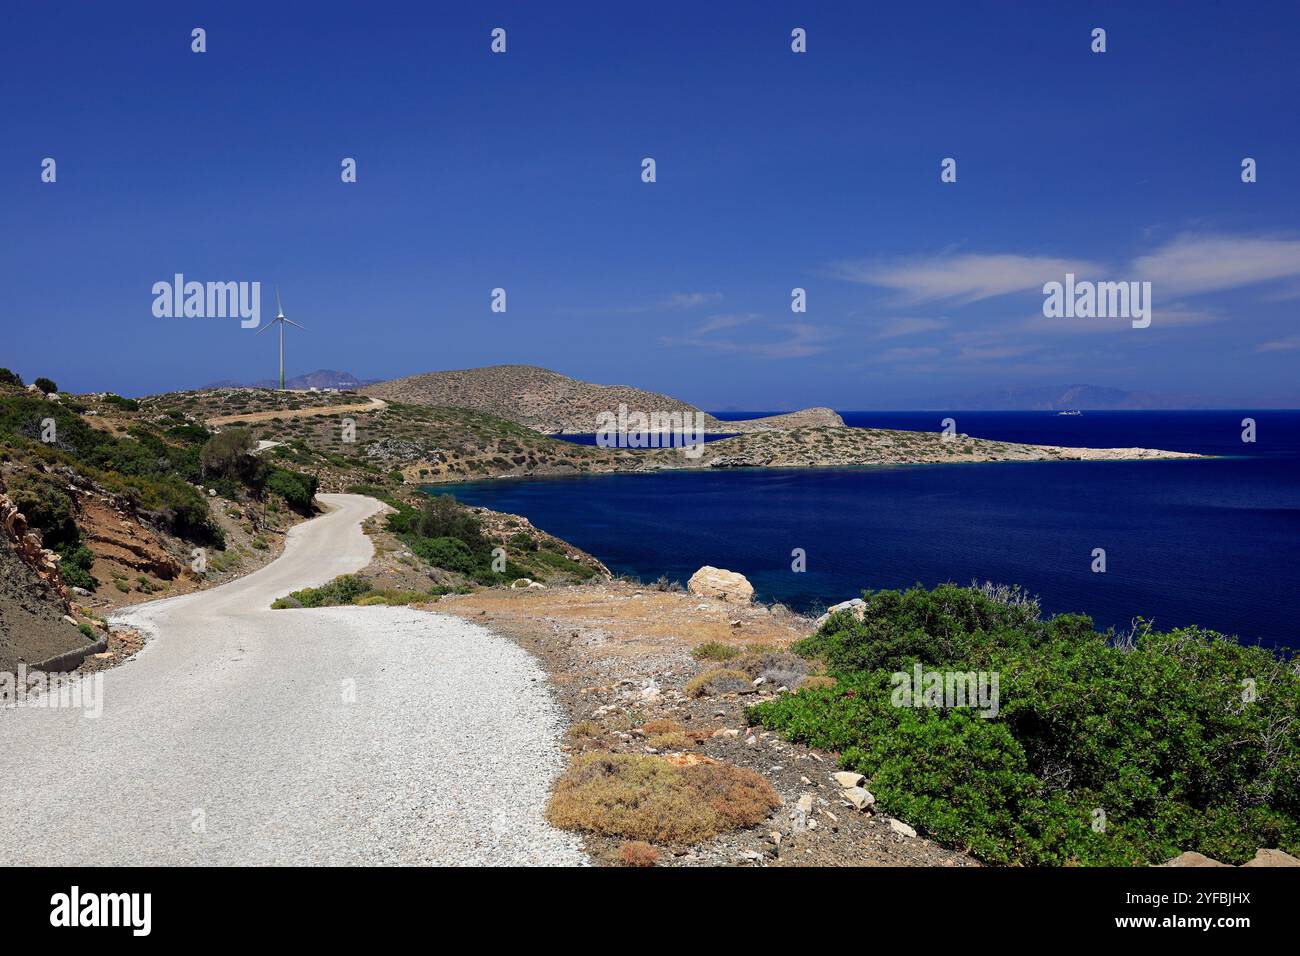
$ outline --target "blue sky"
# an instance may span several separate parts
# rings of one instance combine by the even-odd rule
[[[141,393],[275,375],[275,343],[223,318],[155,318],[151,286],[179,272],[198,281],[260,281],[308,331],[289,330],[288,373],[329,367],[372,378],[499,363],[534,363],[593,381],[635,383],[712,407],[904,407],[975,389],[1076,382],[1201,396],[1227,404],[1300,406],[1300,153],[1296,3],[1049,3],[257,4],[26,4],[10,9],[0,41],[0,221],[5,314],[0,364],[72,389]],[[1098,281],[1152,281],[1153,322],[1042,318],[1042,285],[1069,270]],[[507,54],[490,53],[490,30],[507,29]],[[1258,160],[1258,183],[1241,183],[1241,158]],[[790,312],[791,288],[807,289],[808,313]],[[340,182],[341,158],[357,159],[358,182]],[[942,158],[957,159],[957,183],[939,182]],[[489,311],[492,288],[507,289],[508,312]],[[1090,52],[1090,30],[1107,29],[1107,53]],[[208,52],[191,53],[190,30],[206,28]],[[807,29],[808,53],[790,51],[792,28]],[[57,183],[40,182],[42,158],[57,159]],[[656,159],[657,183],[641,182],[641,159]]]

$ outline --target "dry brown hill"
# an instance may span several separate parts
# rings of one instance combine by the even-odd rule
[[[427,373],[360,388],[364,394],[415,405],[465,408],[491,414],[526,426],[544,434],[590,434],[598,431],[598,415],[603,412],[617,413],[621,404],[631,412],[695,413],[698,408],[672,397],[628,386],[592,384],[542,368],[520,365],[504,365],[473,369]],[[830,408],[814,408],[783,415],[740,421],[723,422],[705,414],[706,431],[747,433],[808,426],[843,425],[841,418]]]

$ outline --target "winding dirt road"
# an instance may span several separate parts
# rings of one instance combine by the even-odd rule
[[[374,551],[359,524],[382,507],[373,499],[349,495],[321,495],[330,512],[291,530],[283,556],[257,572],[221,587],[132,608],[118,620],[153,631],[155,637],[136,659],[103,674],[101,716],[77,709],[23,707],[0,710],[0,741],[8,767],[0,795],[0,864],[576,864],[586,862],[575,839],[546,825],[541,812],[551,782],[562,767],[557,741],[563,725],[537,662],[514,644],[464,620],[402,608],[358,607],[271,611],[273,599],[365,566]]]

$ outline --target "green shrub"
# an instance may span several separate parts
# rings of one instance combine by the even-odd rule
[[[60,573],[68,587],[79,587],[88,591],[97,589],[97,583],[90,573],[94,560],[94,553],[82,543],[58,551],[60,558]]]
[[[410,544],[413,553],[436,567],[465,574],[473,574],[477,568],[477,562],[466,544],[458,539],[446,536],[434,538],[416,538]]]
[[[33,383],[38,390],[47,395],[58,392],[58,386],[54,381],[46,377],[37,377]]]
[[[738,657],[743,653],[741,648],[718,641],[709,641],[694,647],[691,652],[693,657],[698,660],[725,661]]]
[[[513,551],[520,552],[532,552],[537,550],[538,546],[534,538],[527,534],[522,532],[518,532],[510,536],[507,543],[508,548]]]
[[[140,406],[137,400],[127,398],[111,393],[109,393],[104,396],[105,403],[113,406],[125,411],[138,411]]]
[[[45,463],[68,465],[129,502],[175,534],[201,544],[221,543],[220,530],[209,516],[206,498],[189,484],[199,477],[197,449],[169,446],[159,436],[137,425],[132,427],[129,437],[117,436],[90,426],[70,408],[27,395],[0,397],[0,435],[22,446]],[[45,418],[55,419],[55,441],[42,442]]]
[[[1238,864],[1264,846],[1300,851],[1300,676],[1285,657],[1192,627],[1161,634],[1143,627],[1134,642],[1121,645],[1094,631],[1088,618],[1069,614],[1041,622],[1032,606],[981,590],[946,587],[868,593],[864,621],[840,613],[795,649],[824,660],[838,686],[809,688],[750,708],[749,718],[817,748],[841,751],[840,765],[866,775],[881,807],[941,840],[996,863],[1118,865],[1161,862],[1186,849]],[[999,674],[999,708],[991,720],[972,709],[893,707],[891,675],[919,663],[927,670],[984,671]],[[1242,688],[1254,688],[1255,700],[1246,701]],[[1107,823],[1095,830],[1098,810]]]
[[[289,607],[314,608],[345,605],[350,605],[372,592],[372,586],[366,581],[354,575],[343,575],[318,588],[309,588],[293,592],[288,599],[282,598],[273,603],[272,607],[278,609]]]
[[[212,437],[212,433],[202,426],[186,423],[170,426],[165,433],[168,437],[190,444],[205,444]]]
[[[265,483],[267,489],[280,495],[295,510],[304,514],[310,514],[318,485],[318,480],[315,476],[273,467]]]

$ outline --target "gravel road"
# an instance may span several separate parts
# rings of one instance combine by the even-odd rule
[[[320,495],[332,512],[292,529],[283,555],[264,569],[225,586],[133,608],[116,620],[151,630],[155,637],[135,660],[103,674],[101,717],[66,708],[0,710],[0,746],[8,764],[0,795],[0,865],[260,864],[580,864],[587,861],[574,837],[549,827],[541,813],[551,782],[563,767],[558,745],[563,722],[537,662],[514,644],[460,618],[382,607],[270,611],[272,599],[365,566],[373,550],[359,523],[381,507],[374,499],[350,495]]]

